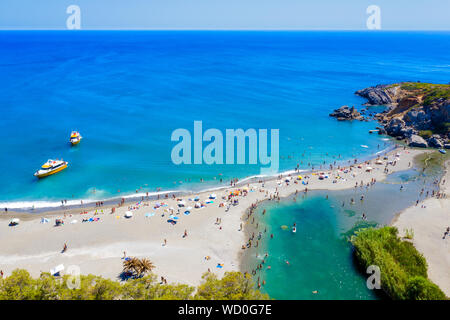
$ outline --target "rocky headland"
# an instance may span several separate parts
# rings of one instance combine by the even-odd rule
[[[416,82],[403,82],[398,84],[380,85],[356,91],[355,94],[367,99],[366,107],[382,105],[386,107],[384,111],[370,114],[371,118],[378,120],[381,126],[377,128],[379,134],[385,134],[407,142],[411,147],[429,147],[450,149],[450,84],[436,84]],[[362,115],[370,109],[363,109],[360,114],[354,107],[343,106],[329,115],[341,120],[368,120]]]

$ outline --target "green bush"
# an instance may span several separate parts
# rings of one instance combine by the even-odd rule
[[[369,228],[358,231],[351,239],[354,248],[355,255],[360,264],[365,268],[371,265],[376,265],[380,268],[381,274],[381,287],[390,297],[397,300],[408,299],[416,299],[413,297],[419,297],[422,299],[434,299],[440,295],[431,289],[429,285],[420,285],[415,282],[409,282],[417,278],[424,279],[445,297],[444,293],[427,279],[427,266],[425,258],[419,253],[411,243],[401,240],[398,236],[398,230],[394,227],[384,227],[379,229]]]
[[[447,299],[445,295],[439,288],[439,287],[427,279],[419,276],[409,278],[406,288],[406,293],[407,299],[414,300],[442,300]]]
[[[402,83],[401,88],[410,91],[414,91],[415,95],[423,95],[423,104],[426,106],[431,104],[438,99],[450,99],[450,85],[446,84],[418,83],[420,82],[405,82],[407,83]]]
[[[218,279],[216,275],[211,273],[205,273],[202,277],[204,281],[198,288],[195,299],[204,300],[258,300],[268,299],[268,296],[263,294],[258,290],[254,289],[254,284],[251,279],[250,275],[237,272],[227,272],[222,279]]]
[[[433,134],[434,133],[430,130],[420,130],[419,132],[419,136],[420,136],[425,139],[426,139],[430,138]]]
[[[218,279],[215,275],[208,273],[203,274],[203,281],[197,289],[198,294],[194,295],[195,287],[183,284],[174,284],[162,285],[156,281],[156,276],[152,274],[134,279],[130,279],[125,282],[120,282],[92,275],[81,275],[79,289],[71,289],[67,287],[68,275],[58,279],[47,273],[42,273],[39,278],[33,279],[26,270],[17,269],[8,277],[0,280],[0,300],[119,300],[178,300],[201,299],[268,299],[268,296],[254,289],[250,276],[237,272],[226,272],[222,279]]]

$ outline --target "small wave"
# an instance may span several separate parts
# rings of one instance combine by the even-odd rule
[[[31,209],[52,208],[61,207],[62,205],[61,201],[49,201],[38,200],[34,201],[22,201],[4,202],[0,202],[0,208],[17,209]],[[92,203],[100,200],[84,199],[80,199],[76,200],[68,200],[63,206],[71,206],[80,205],[82,200],[84,204]]]

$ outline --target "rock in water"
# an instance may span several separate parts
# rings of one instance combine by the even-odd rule
[[[341,121],[346,120],[364,120],[364,117],[353,107],[350,108],[349,106],[345,105],[336,110],[335,109],[333,113],[329,114],[329,116],[334,117]]]

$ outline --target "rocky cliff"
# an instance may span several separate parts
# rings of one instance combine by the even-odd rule
[[[401,140],[405,139],[412,146],[444,148],[450,148],[450,84],[435,84],[415,82],[405,82],[390,85],[379,85],[356,91],[355,94],[367,99],[366,106],[383,105],[387,107],[385,111],[375,114],[373,118],[377,119],[383,126],[378,133],[387,134]]]

